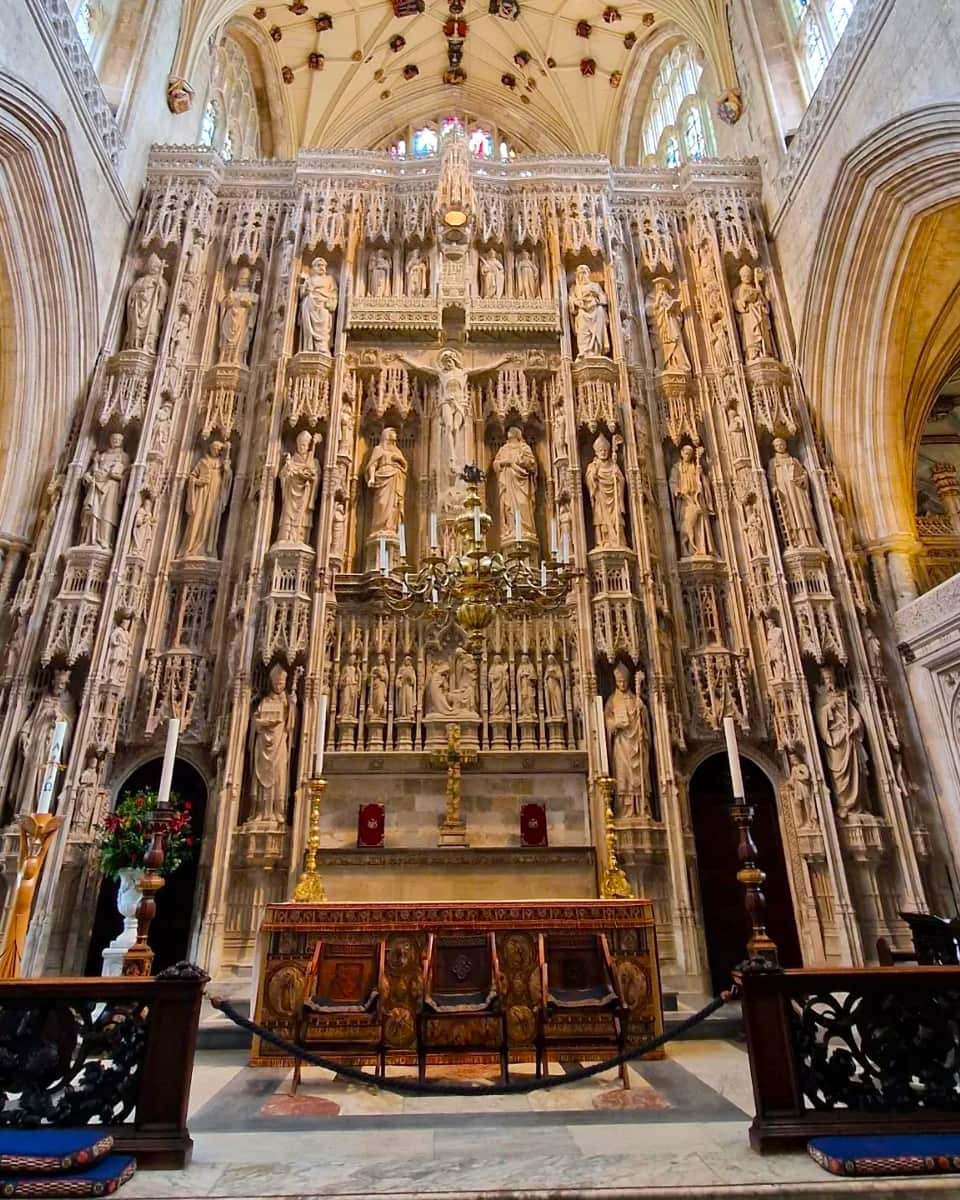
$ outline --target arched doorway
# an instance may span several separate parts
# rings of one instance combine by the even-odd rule
[[[171,791],[177,796],[192,801],[192,834],[195,852],[167,881],[157,895],[157,913],[150,930],[150,941],[155,953],[153,970],[157,971],[187,957],[196,896],[207,793],[203,778],[190,763],[177,758],[174,768]],[[100,975],[103,951],[123,926],[116,906],[118,881],[104,879],[100,887],[85,971],[86,975]],[[158,758],[138,766],[121,784],[118,795],[141,788],[158,790],[162,761]]]
[[[745,959],[749,925],[744,905],[744,887],[736,880],[738,836],[729,812],[732,794],[729,766],[725,755],[712,755],[697,768],[690,783],[690,806],[696,846],[705,939],[713,990],[729,987],[731,969]],[[745,793],[755,808],[753,831],[761,866],[767,876],[763,891],[767,899],[768,931],[777,945],[782,966],[799,967],[802,960],[779,827],[774,789],[766,774],[750,760],[741,759]]]

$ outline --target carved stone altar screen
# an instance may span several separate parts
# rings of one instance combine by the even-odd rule
[[[806,962],[856,962],[896,926],[898,908],[922,908],[931,853],[905,767],[906,741],[872,625],[879,622],[842,484],[818,445],[795,370],[759,211],[759,176],[748,164],[698,164],[676,173],[612,169],[603,161],[526,159],[476,170],[454,135],[437,158],[409,165],[379,154],[303,153],[295,163],[222,163],[206,150],[155,150],[97,373],[55,478],[22,576],[5,614],[0,768],[9,816],[31,803],[54,721],[67,718],[69,758],[57,807],[69,824],[42,888],[26,968],[79,969],[99,883],[91,832],[132,766],[157,752],[167,718],[180,718],[184,753],[206,773],[210,795],[194,921],[196,958],[214,975],[249,972],[263,906],[289,896],[300,862],[321,697],[327,696],[324,849],[350,860],[359,801],[383,801],[388,821],[380,868],[340,871],[340,897],[415,894],[419,856],[437,866],[444,779],[429,763],[455,723],[476,764],[462,778],[463,856],[519,852],[519,805],[542,799],[550,825],[549,850],[487,875],[484,895],[594,896],[606,846],[595,788],[601,738],[607,738],[620,854],[635,891],[656,900],[662,965],[670,983],[695,987],[706,977],[687,780],[707,752],[719,750],[725,713],[775,781],[795,910]],[[518,544],[532,564],[566,546],[582,574],[560,614],[495,622],[479,659],[427,616],[396,616],[378,606],[371,573],[452,545],[464,463],[483,467],[493,548]],[[458,872],[433,873],[425,899],[455,899]],[[442,219],[454,201],[467,222],[453,229]]]

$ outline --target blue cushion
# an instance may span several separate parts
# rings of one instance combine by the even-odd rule
[[[835,1174],[848,1176],[915,1175],[960,1172],[960,1134],[946,1133],[910,1134],[827,1136],[812,1139],[808,1144],[809,1155],[822,1167]]]
[[[135,1161],[132,1156],[118,1155],[109,1155],[87,1169],[59,1175],[22,1176],[0,1175],[0,1197],[97,1197],[110,1195],[131,1178],[135,1171]]]
[[[112,1150],[113,1138],[100,1130],[39,1128],[30,1130],[0,1130],[0,1175],[17,1174],[45,1174],[62,1172],[90,1166],[98,1162]]]

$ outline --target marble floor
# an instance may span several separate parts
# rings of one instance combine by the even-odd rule
[[[748,1149],[747,1129],[753,1110],[746,1053],[736,1041],[673,1042],[665,1059],[631,1065],[631,1089],[624,1092],[613,1072],[546,1092],[498,1097],[403,1097],[353,1084],[320,1069],[307,1068],[299,1094],[291,1099],[289,1071],[247,1068],[243,1051],[206,1051],[198,1054],[190,1107],[190,1129],[195,1141],[194,1163],[184,1173],[142,1172],[122,1191],[127,1198],[226,1197],[265,1200],[274,1197],[427,1200],[516,1197],[520,1200],[629,1200],[634,1197],[787,1196],[821,1197],[866,1190],[907,1200],[934,1192],[960,1198],[960,1180],[858,1182],[832,1178],[803,1153],[760,1157]],[[430,1077],[492,1082],[494,1067],[434,1068]],[[580,1064],[565,1062],[552,1067],[560,1074]]]

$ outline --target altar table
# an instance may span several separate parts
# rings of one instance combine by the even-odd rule
[[[360,935],[381,937],[386,941],[385,974],[390,994],[401,1007],[392,1009],[388,1037],[388,1063],[415,1062],[415,1028],[422,958],[430,934],[494,933],[501,970],[505,979],[507,1019],[511,1059],[520,1060],[532,1055],[539,976],[538,933],[604,933],[608,943],[622,998],[628,1011],[627,1046],[633,1046],[662,1033],[662,1009],[653,903],[648,899],[446,903],[442,902],[381,904],[332,902],[320,904],[285,903],[268,905],[259,934],[255,1021],[284,1039],[293,1039],[307,971],[317,942],[348,942]],[[292,1060],[258,1037],[253,1041],[251,1066],[291,1066]]]

